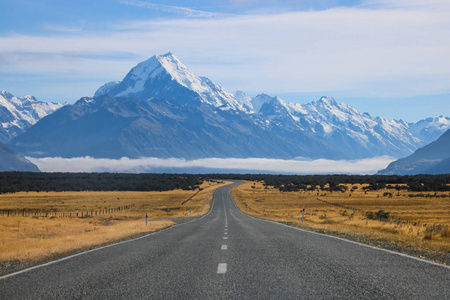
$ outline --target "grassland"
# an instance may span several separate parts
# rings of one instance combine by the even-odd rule
[[[450,252],[450,198],[448,193],[434,192],[425,193],[392,190],[366,191],[362,190],[362,185],[349,185],[347,192],[300,191],[292,192],[281,192],[277,189],[266,187],[259,181],[245,183],[232,189],[232,194],[239,208],[246,213],[258,217],[291,224],[291,225],[319,231],[355,236],[371,241],[380,241],[411,249],[428,250],[435,252],[433,259],[446,262]],[[368,219],[368,214],[381,211],[390,213],[386,220]],[[301,223],[303,206],[305,206],[305,223]],[[445,194],[445,198],[438,197]]]
[[[41,261],[83,249],[89,248],[119,240],[136,235],[156,231],[174,224],[178,218],[194,217],[202,215],[209,211],[213,194],[216,188],[227,183],[210,182],[206,181],[200,186],[201,190],[178,190],[159,192],[22,192],[0,195],[0,272],[10,270],[12,265]],[[146,213],[148,213],[148,226],[146,226]]]

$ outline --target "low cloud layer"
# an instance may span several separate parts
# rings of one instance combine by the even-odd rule
[[[36,158],[28,157],[28,159],[38,166],[41,171],[46,172],[130,172],[134,173],[149,172],[196,172],[200,173],[215,172],[233,172],[282,173],[307,174],[373,174],[382,169],[386,168],[388,164],[395,159],[385,156],[356,160],[329,160],[325,159],[309,160],[291,160],[256,158],[211,158],[192,160],[188,160],[176,158],[165,159],[150,157],[135,159],[126,158],[116,159],[94,158],[87,156],[86,157],[66,158],[56,157]]]

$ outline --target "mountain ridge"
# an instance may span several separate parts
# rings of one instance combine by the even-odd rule
[[[450,128],[435,141],[421,148],[417,149],[414,153],[407,157],[395,161],[389,164],[387,168],[378,172],[380,175],[405,175],[428,174],[435,174],[450,173]]]
[[[360,113],[352,107],[325,96],[308,104],[296,104],[286,102],[280,98],[262,94],[252,98],[241,92],[229,93],[207,78],[195,75],[171,53],[156,55],[132,68],[121,81],[107,83],[98,89],[93,98],[87,97],[81,99],[71,106],[67,106],[39,122],[25,133],[11,141],[11,146],[29,156],[88,156],[109,158],[150,156],[161,157],[197,158],[214,157],[245,157],[290,158],[301,157],[339,159],[353,159],[387,155],[394,157],[406,156],[425,144],[430,135],[441,132],[450,126],[450,118],[424,120],[412,130],[413,124],[401,121],[389,120]]]
[[[0,93],[0,121],[2,126],[0,128],[0,142],[7,143],[13,138],[21,134],[44,117],[52,113],[68,103],[57,103],[38,101],[35,97],[28,95],[24,97],[17,97],[6,91],[2,90]]]

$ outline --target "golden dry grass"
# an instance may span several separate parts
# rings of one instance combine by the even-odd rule
[[[247,182],[232,189],[232,194],[239,208],[250,215],[282,222],[287,222],[296,226],[363,236],[370,239],[392,242],[401,246],[407,246],[420,249],[428,249],[446,252],[450,251],[450,236],[448,230],[450,223],[450,198],[410,198],[408,194],[419,194],[413,192],[390,190],[377,191],[364,193],[361,185],[351,193],[350,188],[356,185],[349,186],[349,191],[344,193],[340,192],[305,191],[293,192],[281,192],[277,189],[270,188],[266,189],[260,182]],[[390,212],[392,218],[387,222],[376,220],[368,220],[365,213],[369,211],[376,212],[381,209]],[[301,225],[301,210],[304,205],[306,209],[305,220]],[[392,197],[382,195],[386,192],[392,193]]]
[[[69,252],[92,247],[119,240],[133,235],[156,231],[176,223],[170,218],[196,216],[202,215],[209,211],[211,199],[216,188],[225,184],[221,183],[204,182],[201,191],[190,191],[178,190],[163,192],[24,192],[0,195],[0,210],[20,210],[25,209],[32,214],[28,216],[7,216],[0,213],[0,262],[17,260],[22,261],[34,261],[49,258]],[[104,211],[121,206],[127,206],[131,208],[106,214],[90,215],[92,211]],[[147,212],[149,216],[149,223],[146,227],[145,218]],[[77,212],[80,216],[83,211],[83,217],[76,217]],[[67,217],[61,217],[63,212]],[[88,211],[90,216],[85,216]],[[72,216],[68,217],[69,212]]]

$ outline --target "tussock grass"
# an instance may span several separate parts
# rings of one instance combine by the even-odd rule
[[[162,192],[24,192],[0,195],[0,210],[23,210],[41,212],[40,217],[33,214],[26,216],[8,216],[0,214],[0,262],[15,261],[34,261],[51,258],[55,256],[81,249],[88,248],[123,239],[130,236],[155,231],[175,224],[174,218],[200,216],[209,211],[213,194],[216,188],[225,184],[205,181],[201,187],[201,191],[194,191],[178,190]],[[85,216],[86,212],[99,211],[107,211],[113,208],[127,206],[129,209],[103,214]],[[145,225],[145,216],[147,212],[149,217],[149,225]],[[43,218],[43,212],[49,212],[53,214]],[[82,217],[75,217],[77,213],[84,212]],[[62,212],[66,212],[66,217],[62,217]],[[69,212],[72,216],[68,217]]]
[[[355,186],[359,187],[350,193],[313,191],[281,192],[277,189],[266,188],[259,182],[248,182],[232,189],[232,194],[239,208],[250,215],[309,228],[362,236],[371,239],[390,242],[402,246],[446,252],[450,251],[449,227],[450,223],[450,198],[410,197],[413,192],[390,190],[364,192],[361,185],[349,185],[349,189]],[[374,215],[381,210],[389,213],[389,218],[381,221],[369,219],[367,213],[371,211]],[[301,224],[302,206],[306,207],[305,222]],[[387,194],[383,193],[392,193],[392,197]],[[384,215],[383,212],[377,215]]]

